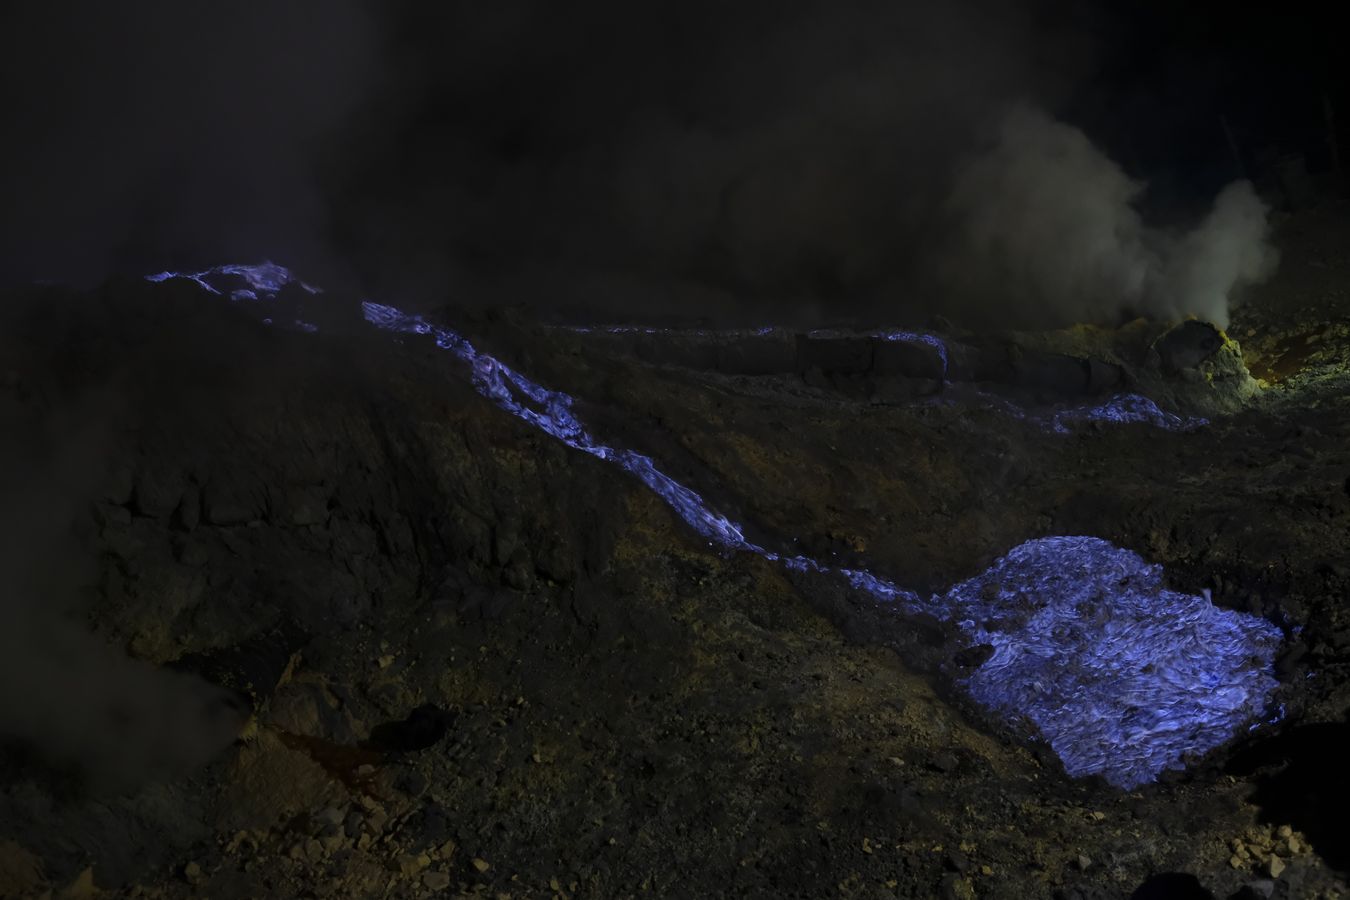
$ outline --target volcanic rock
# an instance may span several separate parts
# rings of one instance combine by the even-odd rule
[[[450,874],[437,870],[424,872],[422,876],[422,882],[429,889],[433,891],[442,891],[448,888],[451,882]]]
[[[1223,335],[1214,325],[1197,320],[1190,320],[1182,323],[1163,334],[1153,345],[1165,372],[1178,373],[1183,370],[1198,368],[1201,363],[1212,358],[1223,346],[1225,342]]]
[[[185,777],[109,794],[28,746],[0,745],[0,833],[25,856],[33,894],[95,865],[101,885],[185,898],[184,861],[198,862],[221,897],[381,894],[409,856],[418,863],[402,890],[445,890],[453,862],[422,866],[418,849],[490,848],[495,859],[463,866],[487,892],[613,896],[631,893],[837,896],[841,886],[911,897],[989,890],[1038,897],[1060,880],[1083,896],[1114,896],[1166,859],[1204,860],[1203,883],[1231,892],[1257,857],[1233,869],[1211,852],[1260,818],[1297,827],[1271,846],[1283,863],[1299,838],[1298,887],[1331,894],[1344,880],[1319,854],[1334,846],[1318,803],[1336,787],[1315,759],[1224,772],[1226,746],[1162,786],[1125,794],[1093,780],[1071,779],[1039,736],[970,702],[959,682],[990,661],[935,617],[906,619],[852,584],[710,545],[639,478],[591,452],[570,449],[477,392],[467,368],[419,335],[278,331],[188,285],[126,285],[112,298],[44,294],[42,328],[4,306],[0,370],[64,373],[72,388],[118,382],[135,414],[99,448],[109,467],[72,506],[93,572],[72,598],[70,619],[145,665],[177,664],[249,697],[253,723],[209,765]],[[974,576],[1033,535],[1097,535],[1165,567],[1169,588],[1195,595],[1222,571],[1216,613],[1252,598],[1263,616],[1299,615],[1309,665],[1285,665],[1277,699],[1293,714],[1335,724],[1343,707],[1342,522],[1322,510],[1327,495],[1345,496],[1346,391],[1295,385],[1234,406],[1242,415],[1183,432],[1134,422],[1061,433],[1047,427],[1036,404],[1099,403],[1087,393],[1140,389],[1156,399],[1220,396],[1239,382],[1235,345],[1176,372],[1147,357],[1159,325],[1019,338],[1022,369],[1011,362],[1007,336],[951,342],[949,385],[938,379],[933,347],[850,335],[840,348],[815,347],[819,390],[806,391],[796,368],[797,335],[735,346],[721,338],[643,336],[641,353],[682,362],[657,367],[585,337],[518,328],[523,375],[577,397],[573,410],[608,448],[634,448],[774,552],[864,568],[928,597]],[[883,394],[878,368],[914,364],[938,398]],[[1319,792],[1277,788],[1278,772],[1317,772]],[[72,370],[72,333],[102,335]],[[964,841],[981,865],[948,874]],[[794,353],[791,373],[775,372],[788,342]],[[76,716],[78,695],[49,704]]]

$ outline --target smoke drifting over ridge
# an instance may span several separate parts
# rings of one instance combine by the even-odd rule
[[[1105,20],[1054,3],[963,3],[782,4],[769,13],[693,2],[579,15],[516,2],[494,16],[428,15],[390,37],[399,101],[374,114],[363,179],[343,198],[356,213],[341,216],[347,242],[366,269],[392,278],[384,297],[417,292],[419,277],[457,296],[630,315],[681,313],[756,320],[858,316],[895,320],[942,312],[976,327],[1118,320],[1123,313],[1196,314],[1224,321],[1229,290],[1268,269],[1261,208],[1250,191],[1234,187],[1221,218],[1152,224],[1143,180],[1127,175],[1083,134],[1045,111],[1069,108],[1092,79]],[[442,39],[451,32],[468,54],[446,53]],[[1204,266],[1184,262],[1190,251],[1203,251]],[[1053,232],[1071,229],[1067,244]]]
[[[196,676],[172,672],[132,658],[86,628],[78,601],[83,587],[94,577],[95,562],[72,528],[105,470],[100,453],[108,424],[118,406],[111,396],[87,397],[61,413],[42,414],[7,390],[0,393],[0,581],[0,741],[19,740],[41,751],[50,762],[78,768],[84,778],[100,788],[127,789],[152,779],[184,773],[210,760],[235,738],[242,718],[228,692]]]
[[[1048,2],[789,2],[762,9],[690,0],[634,5],[607,0],[569,9],[531,0],[482,5],[397,2],[203,7],[154,0],[114,14],[42,6],[15,13],[5,74],[27,143],[18,163],[2,169],[4,276],[75,280],[154,261],[181,267],[271,256],[326,284],[350,278],[382,298],[570,309],[611,316],[678,314],[776,320],[851,315],[902,321],[940,312],[978,326],[1117,320],[1125,311],[1222,319],[1231,290],[1269,270],[1262,210],[1249,188],[1229,188],[1208,219],[1150,224],[1142,171],[1127,175],[1085,136],[1047,111],[1070,110],[1090,91],[1112,22],[1096,7]]]
[[[0,99],[6,112],[7,142],[0,154],[0,283],[31,279],[86,285],[114,271],[143,272],[168,263],[186,266],[228,258],[286,254],[295,266],[314,269],[334,262],[325,238],[328,211],[318,175],[335,130],[357,107],[376,78],[373,23],[358,0],[207,3],[196,0],[136,0],[119,4],[54,2],[6,5],[0,13]]]
[[[1248,181],[1235,182],[1222,189],[1207,217],[1188,231],[1148,226],[1136,206],[1145,185],[1130,178],[1078,129],[1054,120],[1041,110],[1021,105],[1004,114],[994,147],[972,158],[957,171],[949,207],[959,227],[947,259],[953,266],[947,275],[962,295],[997,297],[1017,309],[1030,312],[1042,324],[1095,320],[1125,310],[1165,319],[1193,315],[1226,327],[1229,300],[1235,289],[1265,278],[1275,265],[1275,255],[1267,240],[1266,208]]]

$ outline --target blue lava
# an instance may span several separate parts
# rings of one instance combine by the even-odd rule
[[[1260,617],[1218,609],[1206,597],[1182,594],[1164,587],[1161,566],[1148,564],[1135,554],[1093,537],[1049,537],[1020,544],[981,575],[953,587],[939,602],[974,645],[991,645],[994,654],[963,682],[975,700],[1009,719],[1027,719],[1051,745],[1072,777],[1099,773],[1126,790],[1154,780],[1161,770],[1182,768],[1184,756],[1214,750],[1263,711],[1277,683],[1269,670],[1281,639],[1280,629]]]
[[[1093,422],[1117,424],[1144,424],[1171,431],[1190,431],[1209,423],[1205,418],[1184,416],[1162,410],[1150,399],[1137,393],[1120,393],[1101,403],[1076,406],[1044,412],[1030,412],[1005,399],[981,392],[986,403],[1007,414],[1057,434],[1071,434],[1073,426]],[[806,333],[815,338],[839,338],[863,336],[886,341],[924,344],[933,348],[942,362],[944,383],[949,384],[950,361],[949,348],[943,339],[934,334],[896,329],[886,329],[867,332],[854,332],[837,329],[816,329]],[[567,330],[585,334],[601,331],[611,334],[681,334],[702,337],[728,337],[738,335],[765,336],[777,330],[771,326],[742,331],[716,331],[704,329],[680,330],[647,326],[610,325],[601,327],[571,326]]]
[[[1162,410],[1155,402],[1145,396],[1133,393],[1118,394],[1101,403],[1064,407],[1038,411],[1030,411],[1001,396],[978,389],[973,394],[980,403],[1010,417],[1033,424],[1045,431],[1060,435],[1072,434],[1075,426],[1093,423],[1118,425],[1141,424],[1169,431],[1193,431],[1208,424],[1208,420],[1202,417],[1180,415]]]
[[[1071,425],[1086,422],[1105,422],[1117,424],[1139,423],[1152,425],[1164,430],[1183,431],[1193,430],[1207,424],[1207,420],[1201,417],[1188,417],[1164,411],[1152,400],[1139,394],[1128,393],[1116,395],[1103,404],[1070,408],[1056,412],[1048,418],[1048,427],[1059,433],[1068,433]]]
[[[1070,776],[1100,775],[1119,788],[1130,789],[1152,781],[1163,771],[1183,769],[1188,756],[1207,752],[1271,715],[1272,665],[1282,635],[1277,627],[1257,616],[1213,607],[1208,598],[1171,591],[1162,584],[1162,570],[1130,552],[1093,537],[1049,537],[1020,544],[981,575],[927,599],[863,569],[834,568],[805,556],[783,556],[749,541],[738,524],[709,507],[699,494],[662,472],[650,457],[600,442],[578,419],[571,396],[544,388],[489,355],[480,353],[461,335],[389,306],[368,302],[362,305],[367,322],[389,332],[425,335],[467,366],[472,385],[495,405],[575,449],[613,463],[641,480],[713,547],[755,553],[792,571],[834,575],[901,614],[927,613],[957,626],[971,646],[989,646],[992,655],[960,682],[975,700],[1011,723],[1028,723],[1056,751]],[[1126,394],[1100,406],[1059,411],[1050,421],[1058,429],[1083,420],[1146,422],[1166,428],[1194,427],[1143,399]],[[189,277],[216,293],[205,279],[212,272],[235,274],[252,267],[223,267]],[[290,274],[269,273],[266,279],[279,286],[290,282]]]
[[[235,302],[276,300],[277,293],[290,284],[296,284],[311,295],[322,293],[319,289],[295,278],[286,267],[267,261],[260,264],[248,265],[222,265],[198,272],[184,273],[165,271],[146,276],[146,280],[157,283],[179,278],[190,280],[214,295],[226,295]],[[297,319],[291,324],[305,333],[317,333],[317,325]],[[232,287],[241,279],[248,287]],[[273,318],[263,318],[264,324],[273,325]]]
[[[472,382],[478,391],[499,407],[551,435],[570,447],[616,464],[635,476],[664,499],[687,524],[710,541],[729,549],[766,553],[763,549],[746,540],[739,526],[708,508],[698,494],[661,472],[651,458],[630,450],[612,448],[599,441],[584,428],[573,412],[573,400],[570,396],[544,388],[493,357],[478,353],[468,341],[451,331],[432,325],[419,316],[408,315],[392,307],[365,301],[362,307],[367,321],[388,331],[429,335],[441,349],[447,350],[470,366]]]
[[[232,300],[258,300],[260,294],[267,299],[272,299],[286,285],[295,283],[311,294],[320,293],[318,289],[296,279],[287,268],[268,261],[260,264],[248,265],[229,264],[193,273],[182,273],[166,271],[147,276],[147,280],[158,283],[175,278],[183,278],[193,281],[212,294],[220,295],[224,293],[225,287],[217,287],[215,283],[231,276],[243,280],[249,287],[231,290],[230,296]]]
[[[588,334],[600,331],[610,334],[636,334],[649,335],[676,334],[707,338],[723,338],[739,336],[750,336],[761,337],[770,335],[781,329],[771,326],[764,326],[736,331],[721,331],[706,329],[676,329],[647,326],[611,325],[598,327],[586,326],[570,326],[566,329],[575,333]],[[942,362],[944,379],[949,370],[948,348],[943,340],[935,335],[925,333],[904,331],[896,329],[887,329],[879,331],[860,333],[865,336],[884,340],[927,344],[936,350]],[[856,333],[835,329],[816,329],[807,333],[809,337],[823,338],[860,336]]]
[[[935,335],[924,333],[895,330],[887,330],[874,335],[884,340],[926,344],[934,348],[938,353],[943,365],[943,377],[945,382],[950,370],[948,349],[945,341]]]

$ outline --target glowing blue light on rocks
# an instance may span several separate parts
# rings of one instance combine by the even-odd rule
[[[431,325],[419,316],[408,315],[392,307],[366,301],[362,307],[367,321],[385,330],[433,336],[436,344],[470,365],[471,379],[478,391],[502,409],[555,437],[570,447],[616,464],[636,477],[665,500],[685,522],[709,540],[728,549],[764,552],[761,548],[747,541],[738,525],[710,509],[698,494],[661,471],[650,457],[628,450],[611,448],[598,440],[584,428],[572,410],[573,400],[569,395],[544,388],[493,357],[478,353],[469,342],[450,330]]]
[[[944,381],[947,377],[950,370],[948,349],[945,341],[935,335],[925,333],[894,330],[885,330],[874,335],[883,340],[896,342],[919,343],[927,344],[936,350],[942,362]]]
[[[1139,423],[1148,424],[1165,430],[1182,431],[1192,430],[1208,423],[1204,418],[1183,416],[1161,410],[1153,400],[1138,394],[1119,394],[1102,404],[1078,407],[1062,410],[1049,417],[1049,424],[1055,431],[1063,433],[1069,431],[1069,425],[1087,422],[1105,422],[1118,424]]]
[[[183,278],[193,281],[212,294],[220,295],[225,291],[216,285],[225,275],[241,278],[249,287],[230,291],[231,300],[244,300],[271,299],[286,285],[295,283],[311,294],[318,294],[320,290],[296,279],[288,269],[272,262],[267,261],[259,264],[244,265],[240,264],[222,265],[194,273],[166,271],[147,276],[146,280],[157,283],[176,278]]]
[[[1079,405],[1047,410],[1030,410],[1018,405],[1003,397],[984,391],[977,391],[976,395],[982,404],[1010,417],[1033,424],[1047,432],[1063,435],[1072,434],[1075,426],[1095,424],[1126,425],[1136,424],[1152,426],[1161,430],[1183,432],[1196,430],[1208,424],[1208,419],[1196,416],[1184,416],[1162,410],[1155,402],[1145,396],[1133,393],[1118,394],[1101,403]]]
[[[1073,777],[1099,773],[1116,786],[1129,789],[1153,780],[1162,770],[1183,768],[1183,756],[1214,750],[1264,710],[1277,683],[1269,671],[1282,636],[1278,628],[1261,617],[1214,607],[1207,597],[1179,593],[1164,587],[1161,566],[1148,564],[1136,554],[1092,537],[1051,537],[1022,543],[978,577],[957,585],[938,601],[974,644],[992,646],[992,655],[963,683],[977,701],[1008,718],[1029,720],[1050,744]]]
[[[833,568],[804,556],[783,557],[748,541],[739,525],[712,510],[700,495],[659,470],[648,456],[603,445],[575,418],[570,396],[543,388],[491,357],[479,354],[463,338],[387,307],[367,303],[367,320],[389,330],[436,335],[436,342],[472,364],[474,385],[497,405],[577,449],[619,465],[661,496],[693,530],[725,549],[754,552],[795,572],[837,573],[852,587],[904,612],[925,612],[955,623],[971,644],[993,646],[993,655],[963,683],[977,701],[1008,719],[1029,721],[1060,756],[1070,776],[1100,774],[1117,787],[1132,788],[1156,778],[1163,770],[1181,768],[1184,755],[1212,750],[1263,711],[1277,682],[1269,672],[1281,637],[1278,628],[1257,616],[1216,609],[1206,598],[1181,594],[1161,587],[1161,568],[1102,540],[1088,537],[1047,538],[1021,544],[984,574],[927,600],[863,569]],[[1097,407],[1062,411],[1064,423],[1103,416],[1114,420],[1159,423],[1157,406],[1136,403],[1127,396]],[[1176,427],[1175,416],[1160,423]]]
[[[926,599],[864,569],[834,567],[802,555],[784,556],[749,541],[740,525],[712,509],[698,493],[662,471],[649,456],[603,443],[578,419],[570,395],[549,390],[475,347],[461,335],[389,306],[365,302],[364,319],[384,331],[425,336],[466,365],[470,382],[491,403],[577,450],[621,467],[662,498],[693,530],[723,550],[752,552],[795,572],[831,575],[902,614],[926,613],[954,625],[969,646],[988,647],[989,657],[959,681],[975,700],[1009,722],[1029,724],[1055,751],[1071,776],[1098,775],[1126,790],[1152,781],[1163,771],[1183,768],[1187,756],[1212,750],[1244,728],[1279,719],[1283,711],[1268,708],[1277,683],[1271,672],[1281,635],[1277,627],[1260,617],[1213,607],[1208,598],[1175,592],[1163,586],[1161,567],[1094,537],[1049,537],[1018,545],[983,574]],[[1204,423],[1163,412],[1145,398],[1124,394],[1100,405],[1060,410],[1040,420],[1058,432],[1082,421],[1140,422],[1181,431]],[[209,280],[215,274],[242,275],[255,291],[274,291],[295,280],[283,268],[225,266],[186,276],[217,295]],[[895,332],[896,340],[924,340],[924,336]],[[161,272],[152,282],[181,276]]]

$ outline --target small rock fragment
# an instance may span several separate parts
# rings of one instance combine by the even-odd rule
[[[400,778],[398,788],[410,796],[417,797],[424,793],[429,786],[429,782],[425,775],[414,770],[407,772]]]
[[[444,890],[449,887],[451,880],[449,874],[443,871],[425,871],[422,876],[423,884],[429,889],[436,891]]]
[[[486,860],[476,857],[472,859],[472,866],[480,873],[485,873],[490,869],[490,865]]]
[[[93,867],[86,867],[71,883],[58,894],[59,900],[94,900],[100,893],[94,881]]]
[[[366,819],[365,826],[371,834],[377,835],[381,833],[388,821],[388,816],[383,809],[377,808],[370,812]]]
[[[941,896],[946,900],[974,900],[976,895],[973,886],[970,881],[955,873],[950,873],[941,881]]]
[[[343,811],[330,805],[314,816],[315,823],[319,825],[339,825],[343,823],[344,819],[344,815]]]
[[[195,883],[201,879],[203,873],[199,864],[194,861],[186,863],[183,870],[183,875],[186,880],[191,883]]]
[[[1267,872],[1271,878],[1278,878],[1286,868],[1285,862],[1278,857],[1272,854],[1269,858],[1267,865]]]
[[[929,761],[929,766],[934,770],[944,774],[949,774],[955,771],[959,765],[959,761],[956,755],[949,751],[944,751],[939,753]]]

